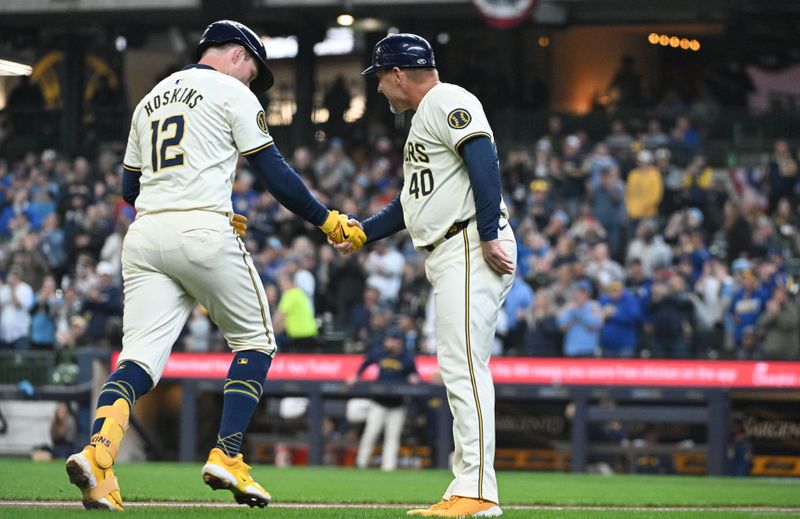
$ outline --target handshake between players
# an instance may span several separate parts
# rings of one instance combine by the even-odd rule
[[[359,250],[366,242],[366,236],[359,222],[335,210],[331,210],[328,215],[324,223],[318,227],[328,236],[328,242],[345,254]],[[233,213],[230,218],[230,224],[236,234],[241,238],[245,237],[247,229],[247,219],[244,215]]]
[[[367,240],[367,237],[360,222],[343,214],[338,215],[340,226],[331,233],[327,233],[328,237],[328,243],[336,248],[343,256],[357,251],[363,247]]]
[[[343,251],[352,252],[356,251],[363,247],[367,240],[366,235],[362,228],[361,224],[357,220],[349,218],[348,215],[339,213],[333,209],[329,214],[324,224],[320,228],[327,234],[329,242],[335,245],[339,249]],[[339,247],[345,247],[344,249]]]

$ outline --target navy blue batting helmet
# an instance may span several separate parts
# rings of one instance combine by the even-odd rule
[[[392,34],[379,41],[374,47],[372,65],[363,71],[361,75],[371,75],[382,69],[388,69],[396,67],[403,68],[428,68],[435,67],[435,61],[432,49],[428,41],[417,35],[406,33]]]
[[[204,32],[196,48],[196,59],[200,59],[203,52],[210,47],[224,45],[230,43],[238,43],[250,52],[256,60],[258,65],[258,75],[249,87],[255,92],[263,92],[269,89],[274,83],[274,77],[266,62],[267,56],[265,45],[255,32],[243,24],[229,20],[219,20],[209,25]]]

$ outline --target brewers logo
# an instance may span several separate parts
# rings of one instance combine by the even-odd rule
[[[462,129],[469,125],[471,121],[471,116],[467,110],[460,108],[451,111],[448,115],[448,123],[451,128],[458,129]]]
[[[266,117],[265,112],[262,110],[258,112],[257,117],[257,124],[260,130],[266,134],[268,133],[268,131],[266,121]]]

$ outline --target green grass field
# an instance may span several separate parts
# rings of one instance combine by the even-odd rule
[[[177,514],[194,518],[265,515],[292,518],[374,518],[405,517],[405,508],[321,508],[309,509],[287,508],[287,503],[379,504],[421,504],[435,502],[451,479],[447,471],[400,471],[393,473],[336,468],[277,468],[269,466],[254,466],[252,475],[273,494],[274,505],[265,510],[245,508],[185,508],[171,507],[145,508],[134,506],[135,502],[187,502],[232,503],[230,493],[222,491],[213,492],[201,482],[199,464],[155,463],[118,464],[116,471],[125,501],[131,504],[126,513],[149,518],[173,517]],[[800,517],[800,479],[724,478],[673,476],[639,476],[627,475],[607,476],[553,473],[501,472],[498,477],[503,505],[517,505],[632,507],[701,507],[709,510],[607,510],[565,509],[531,510],[506,508],[506,517],[578,518],[715,517]],[[0,460],[0,501],[79,501],[79,492],[68,483],[63,466],[60,462],[36,463],[24,460]],[[65,518],[87,513],[81,509],[28,505],[0,507],[0,518]],[[718,510],[719,507],[763,507],[792,509],[787,511],[770,510],[760,511]]]

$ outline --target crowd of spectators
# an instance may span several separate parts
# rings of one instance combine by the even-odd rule
[[[503,348],[528,355],[566,355],[570,356],[702,358],[800,359],[797,290],[791,267],[800,250],[797,207],[798,163],[785,140],[776,141],[772,155],[762,166],[749,169],[716,168],[706,162],[700,133],[686,116],[678,116],[665,131],[660,120],[650,120],[642,133],[628,132],[623,121],[613,121],[608,137],[592,143],[581,130],[564,135],[559,117],[551,117],[549,132],[534,144],[533,149],[510,152],[504,164],[506,192],[519,245],[519,276],[506,303],[510,342]]]
[[[666,121],[652,119],[640,132],[629,131],[624,120],[613,121],[606,137],[593,143],[581,129],[566,130],[559,117],[552,116],[546,133],[528,145],[511,148],[499,143],[504,195],[518,242],[518,273],[498,323],[495,354],[536,356],[800,359],[800,317],[792,268],[800,251],[797,156],[785,140],[776,141],[770,160],[752,169],[730,169],[706,162],[702,134],[685,115]],[[66,359],[77,346],[120,349],[122,328],[121,244],[136,212],[120,198],[122,144],[105,146],[96,157],[68,159],[49,149],[27,153],[22,161],[0,160],[0,343],[2,348],[55,350]],[[282,351],[371,351],[382,348],[386,328],[401,329],[404,348],[413,353],[435,353],[433,310],[423,266],[426,253],[415,250],[405,232],[372,245],[360,253],[341,257],[318,230],[290,213],[262,189],[242,159],[233,189],[233,209],[250,219],[246,243],[265,286]],[[394,197],[402,183],[402,138],[383,135],[362,146],[331,138],[315,148],[298,147],[290,157],[291,164],[324,204],[364,219],[383,207]],[[225,342],[201,306],[193,312],[175,349],[189,351],[226,351]]]

